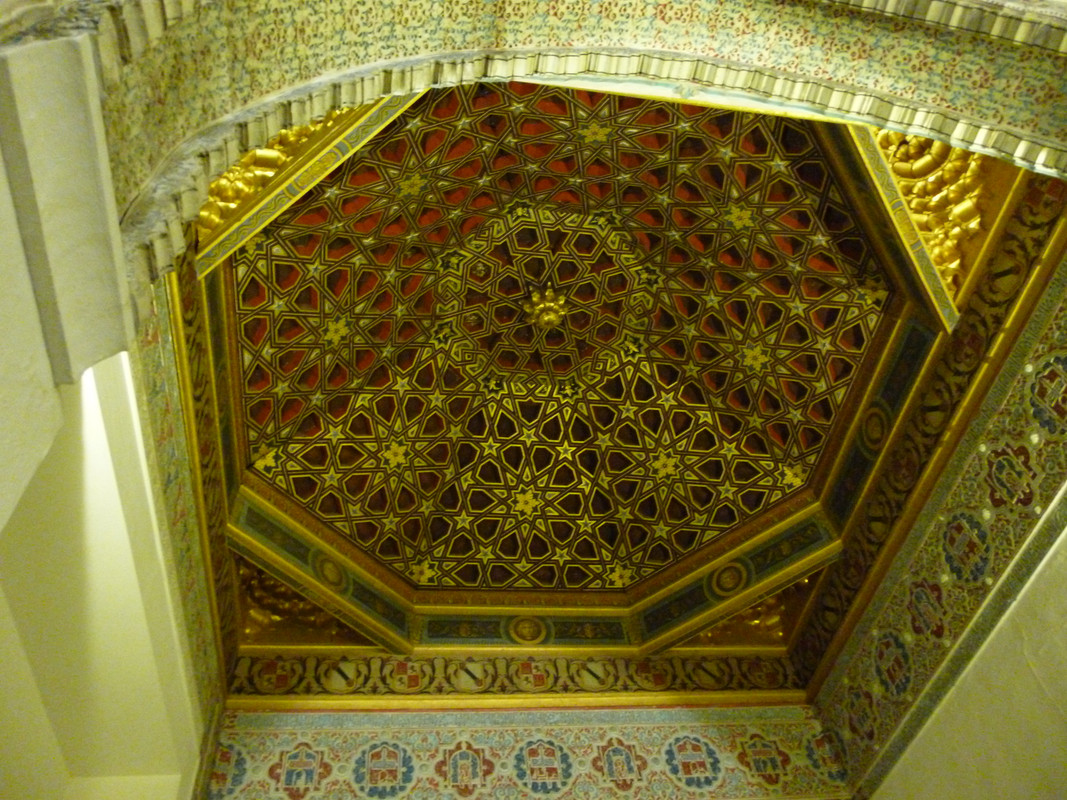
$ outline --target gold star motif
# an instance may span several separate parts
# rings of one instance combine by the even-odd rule
[[[333,319],[327,322],[327,330],[322,334],[322,338],[330,347],[335,348],[348,336],[349,332],[347,319],[342,318],[340,319]]]
[[[886,296],[887,292],[876,283],[872,281],[869,281],[856,289],[856,298],[865,305],[871,307],[881,306]]]
[[[407,463],[407,446],[396,442],[392,442],[383,454],[386,463],[389,468],[397,468]]]
[[[527,517],[532,517],[537,506],[537,499],[533,490],[529,489],[515,495],[515,510],[517,514]]]
[[[676,463],[678,459],[677,456],[670,456],[662,452],[657,455],[651,466],[657,478],[662,478],[674,475],[677,471]]]
[[[437,570],[428,559],[416,563],[412,565],[409,570],[409,574],[416,583],[424,585],[434,583],[436,583]]]
[[[608,140],[611,128],[594,120],[578,131],[578,136],[587,144],[593,144],[606,142]]]
[[[803,484],[805,476],[805,470],[799,465],[784,466],[779,476],[787,488],[797,488]]]
[[[398,197],[403,198],[420,194],[427,183],[427,179],[420,175],[416,174],[400,180],[397,185],[398,193]]]
[[[733,206],[728,210],[724,216],[724,220],[732,227],[736,229],[750,229],[756,227],[756,222],[754,219],[754,213],[752,209],[744,206]]]
[[[755,371],[762,370],[765,365],[769,362],[770,358],[763,347],[757,344],[752,344],[742,348],[741,353],[741,362],[743,366]]]
[[[633,570],[616,563],[613,568],[606,576],[607,581],[609,585],[615,588],[622,588],[629,585],[633,580]]]

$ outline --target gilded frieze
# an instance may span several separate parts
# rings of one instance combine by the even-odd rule
[[[242,641],[243,645],[331,644],[357,646],[371,646],[372,642],[342,622],[335,616],[245,559],[236,556],[239,579],[242,591],[241,597],[243,614]]]
[[[877,142],[888,164],[914,224],[923,238],[925,246],[946,290],[959,307],[963,304],[981,255],[981,247],[1008,197],[1015,173],[1010,167],[984,155],[923,137],[884,129],[877,132]]]
[[[579,696],[654,693],[665,695],[712,693],[730,690],[761,691],[786,691],[800,688],[788,659],[769,657],[687,657],[636,659],[610,658],[538,658],[516,657],[468,658],[404,658],[381,656],[359,657],[324,655],[295,657],[242,656],[236,665],[230,687],[232,696],[329,695],[375,698],[411,696],[447,696],[498,695],[540,697],[542,701]],[[787,703],[795,695],[782,695]]]
[[[303,154],[308,152],[331,131],[351,120],[352,109],[334,109],[321,118],[304,125],[282,130],[270,139],[264,146],[247,152],[238,163],[230,167],[210,184],[207,199],[199,213],[196,224],[196,230],[200,242],[206,242],[213,238],[220,226],[246,212],[259,194],[267,188],[282,169]]]

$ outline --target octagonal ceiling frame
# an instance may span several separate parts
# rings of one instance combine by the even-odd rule
[[[357,148],[417,99],[418,95],[403,99],[386,98],[344,130],[308,153],[283,176],[281,184],[259,199],[251,212],[243,210],[235,222],[217,235],[202,250],[197,259],[198,273],[204,275],[274,218],[343,160],[355,153]],[[771,586],[753,586],[720,607],[690,619],[673,635],[655,637],[641,644],[638,653],[666,647],[714,621],[722,618],[825,565],[840,550],[840,542],[835,539],[818,558],[805,559],[803,570],[789,571],[793,578],[779,580]],[[381,626],[372,626],[372,636],[390,648],[404,650],[410,648],[410,638],[405,641],[392,635],[383,636]],[[318,592],[318,600],[345,619],[353,619],[327,592]],[[926,308],[944,312],[941,298],[932,298],[929,291],[924,296]],[[245,542],[244,550],[256,561],[270,563],[273,559],[263,557],[262,549],[255,555],[256,548]],[[653,605],[656,597],[671,592],[669,587],[647,601],[634,605],[635,610]],[[700,573],[707,574],[721,565],[725,557],[708,564]],[[301,585],[308,577],[306,572],[289,579]],[[949,314],[936,315],[943,324],[950,324]],[[929,272],[919,283],[929,289]],[[429,609],[412,604],[412,611],[423,612]],[[635,643],[632,638],[624,647],[632,651]],[[356,626],[367,632],[366,624]],[[319,583],[320,590],[329,588]],[[631,631],[636,623],[630,620]],[[277,561],[271,567],[277,571]]]
[[[436,606],[414,601],[384,583],[373,579],[344,553],[324,543],[297,520],[264,503],[257,495],[242,487],[228,531],[233,549],[391,652],[423,654],[525,651],[535,645],[539,652],[556,654],[595,653],[636,656],[659,652],[821,570],[840,555],[841,541],[817,508],[810,505],[714,559],[688,577],[678,581],[642,601],[621,606],[583,609],[556,605]],[[525,637],[520,624],[531,619],[535,632]]]

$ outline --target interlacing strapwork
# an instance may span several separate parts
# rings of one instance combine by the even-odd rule
[[[232,274],[249,464],[260,477],[418,586],[473,588],[621,589],[647,578],[806,485],[887,305],[889,289],[805,123],[707,108],[517,84],[488,84],[432,91],[234,256]]]

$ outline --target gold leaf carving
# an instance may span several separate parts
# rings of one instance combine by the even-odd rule
[[[954,297],[958,296],[970,268],[964,252],[964,245],[982,230],[982,215],[979,204],[986,191],[985,157],[937,141],[887,130],[880,130],[877,139],[915,223],[925,241],[932,260],[948,292]]]
[[[309,641],[358,645],[371,644],[368,640],[313,602],[243,558],[237,557],[244,613],[243,634],[246,643],[304,643]]]
[[[806,577],[796,583],[718,623],[685,641],[682,647],[777,646],[785,645],[815,585],[814,577]]]
[[[240,160],[210,184],[209,197],[200,210],[197,221],[198,238],[201,244],[210,239],[225,222],[241,216],[284,167],[306,152],[329,131],[337,125],[339,119],[352,109],[334,109],[322,118],[307,125],[282,130],[267,142],[266,146],[249,151]]]

